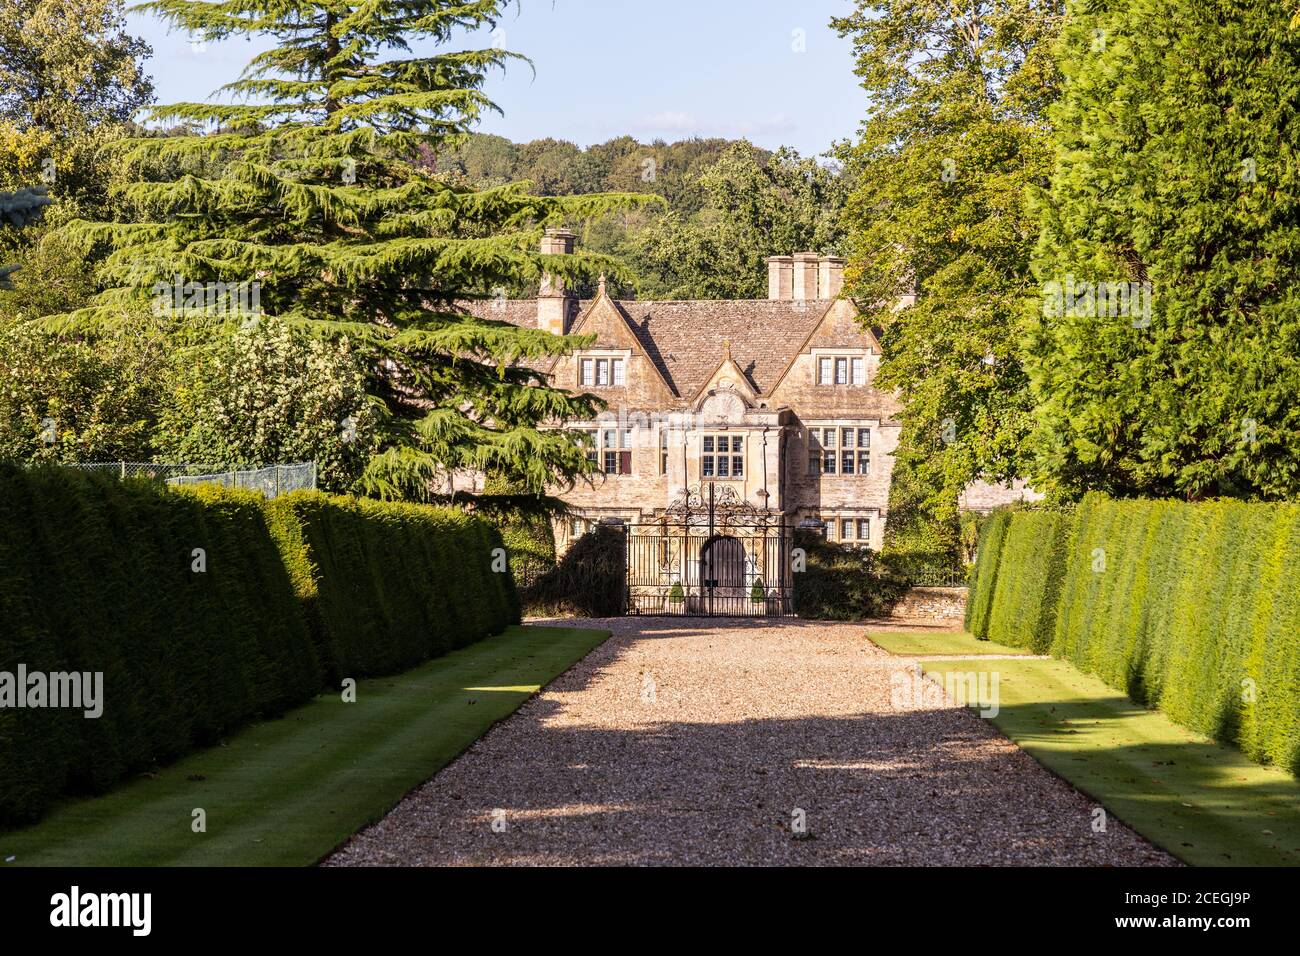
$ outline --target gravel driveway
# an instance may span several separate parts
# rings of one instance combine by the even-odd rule
[[[974,713],[945,700],[899,698],[897,671],[909,665],[868,643],[864,625],[787,621],[632,618],[577,623],[610,628],[616,635],[498,725],[370,829],[363,831],[326,861],[326,865],[807,864],[935,865],[960,864],[1172,865],[1177,862],[1111,818],[1104,832],[1093,832],[1094,803],[1042,768]]]

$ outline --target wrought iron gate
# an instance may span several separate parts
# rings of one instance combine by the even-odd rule
[[[755,508],[739,497],[731,487],[711,484],[688,491],[656,520],[627,527],[627,613],[632,615],[785,616],[792,614],[792,548],[790,531],[781,515]]]

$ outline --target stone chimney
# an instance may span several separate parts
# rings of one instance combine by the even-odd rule
[[[837,298],[843,291],[845,259],[835,256],[820,256],[811,252],[803,252],[788,256],[774,256],[767,259],[769,274],[768,299],[774,301],[788,301],[829,300]]]
[[[537,301],[538,309],[537,328],[558,335],[567,334],[572,298],[561,277],[543,273]],[[547,228],[541,242],[539,251],[545,255],[571,255],[574,251],[575,233],[565,229]]]
[[[774,301],[787,301],[793,298],[793,258],[789,256],[774,256],[767,259],[769,274],[769,284],[768,299]]]
[[[819,260],[818,269],[818,298],[825,300],[834,299],[839,296],[843,288],[843,277],[845,262],[843,258],[832,256],[824,256]]]
[[[818,298],[818,284],[819,256],[811,252],[801,252],[793,255],[793,280],[792,297],[795,301],[814,300]]]

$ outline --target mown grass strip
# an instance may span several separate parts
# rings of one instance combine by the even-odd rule
[[[1258,765],[1240,752],[1179,727],[1160,712],[1142,708],[1100,681],[1061,660],[932,660],[922,665],[926,674],[998,672],[1000,712],[992,719],[999,729],[1044,766],[1102,804],[1111,813],[1153,842],[1193,865],[1300,865],[1300,782],[1283,770]]]
[[[917,631],[886,631],[869,631],[867,636],[870,641],[892,654],[904,656],[953,655],[1028,655],[1034,653],[1029,649],[1002,645],[986,640],[982,641],[965,632]]]
[[[278,719],[255,724],[223,742],[94,798],[63,800],[38,825],[0,833],[0,865],[114,866],[119,865],[309,865],[384,813],[532,695],[609,636],[609,631],[519,626],[396,676],[358,681],[356,703],[344,703],[338,693],[322,695]],[[206,833],[193,833],[191,816],[197,807],[206,811]]]

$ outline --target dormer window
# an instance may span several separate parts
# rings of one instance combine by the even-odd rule
[[[624,359],[620,358],[581,358],[580,363],[580,382],[581,386],[602,387],[622,387],[625,383]]]
[[[860,356],[822,356],[817,358],[817,385],[865,385],[865,358]]]

